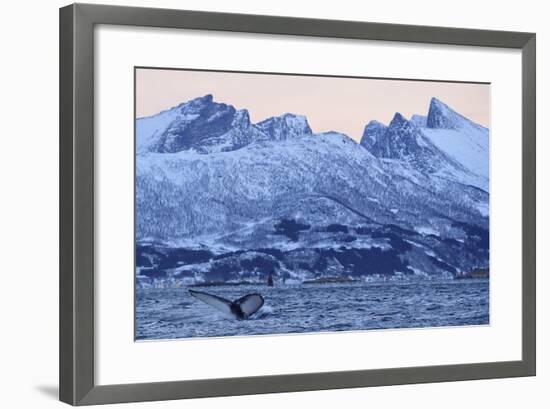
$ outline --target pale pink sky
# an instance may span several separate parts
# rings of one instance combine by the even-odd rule
[[[182,70],[136,69],[136,114],[138,118],[152,115],[197,97],[212,94],[215,101],[229,104],[238,109],[248,109],[252,123],[256,123],[269,117],[289,112],[306,116],[313,131],[320,132],[332,130],[342,132],[359,141],[365,126],[370,120],[375,119],[387,124],[397,111],[409,119],[412,114],[426,115],[431,97],[436,97],[466,117],[486,127],[490,127],[490,85],[485,84],[346,78],[216,72]]]

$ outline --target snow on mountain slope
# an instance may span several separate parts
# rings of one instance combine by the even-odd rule
[[[435,129],[450,129],[461,130],[469,132],[473,130],[483,131],[487,131],[487,128],[477,124],[458,113],[446,104],[434,97],[433,97],[430,102],[429,110],[427,118],[427,127]]]
[[[289,114],[252,124],[246,110],[237,111],[232,106],[215,102],[207,95],[151,117],[137,120],[136,193],[136,227],[138,268],[151,274],[178,274],[190,279],[198,274],[202,280],[225,280],[267,274],[273,270],[278,274],[312,277],[322,274],[393,274],[397,272],[454,273],[488,265],[487,217],[488,193],[457,180],[460,166],[434,145],[416,125],[397,114],[389,127],[371,122],[362,145],[338,132],[312,133],[305,117]]]
[[[424,134],[433,144],[467,169],[476,174],[481,176],[487,180],[481,187],[487,190],[488,186],[489,171],[488,154],[488,138],[484,135],[477,135],[464,133],[456,130],[440,129],[432,129],[428,128],[422,130]]]
[[[399,159],[412,165],[415,169],[447,179],[474,186],[488,191],[488,178],[489,142],[487,129],[468,120],[434,97],[431,101],[428,116],[414,115],[409,121],[397,112],[388,127],[373,120],[366,127],[360,144],[366,148],[376,156],[382,159]]]
[[[248,111],[244,110],[236,110],[233,106],[221,103],[213,102],[213,95],[206,95],[179,105],[152,117],[141,118],[136,121],[136,142],[137,152],[151,151],[156,152],[172,153],[184,150],[194,149],[201,153],[233,150],[245,146],[255,140],[268,139],[267,135],[256,126],[250,123]]]
[[[157,141],[170,125],[173,122],[177,119],[185,115],[181,113],[176,109],[170,109],[149,117],[137,119],[135,123],[136,137],[136,152],[141,153],[148,152],[153,148]],[[186,117],[191,120],[197,117],[197,114],[190,114]]]
[[[376,121],[377,120],[372,120],[366,125],[360,144],[368,149],[369,151],[373,148],[377,141],[381,139],[387,130],[388,127],[380,122]]]
[[[283,140],[307,134],[312,134],[312,131],[305,117],[288,113],[281,116],[269,118],[257,124],[257,125],[263,132],[267,134],[274,140]]]
[[[486,178],[489,178],[489,130],[486,128],[474,123],[451,109],[451,108],[435,98],[431,100],[426,127],[421,129],[428,139],[444,152],[473,172]]]
[[[204,233],[227,232],[240,228],[251,220],[267,218],[298,218],[307,216],[310,222],[327,218],[319,202],[330,202],[333,222],[347,222],[360,219],[382,223],[400,222],[412,226],[417,220],[442,214],[459,219],[468,218],[473,208],[462,203],[449,203],[447,198],[438,198],[430,189],[418,188],[417,184],[426,184],[426,175],[416,174],[420,180],[412,182],[403,176],[397,179],[385,165],[344,134],[327,133],[280,141],[258,141],[238,150],[204,155],[191,151],[183,151],[172,154],[151,153],[137,156],[138,237],[166,237],[191,236]],[[396,216],[388,210],[395,207],[401,208],[401,213]],[[163,198],[162,202],[154,201],[160,194]],[[151,217],[159,220],[150,224]],[[452,186],[460,192],[459,185]],[[341,209],[335,212],[334,205]]]

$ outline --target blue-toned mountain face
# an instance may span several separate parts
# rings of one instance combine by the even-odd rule
[[[234,150],[247,145],[256,140],[267,139],[267,135],[258,127],[250,123],[248,111],[244,110],[236,110],[233,106],[214,102],[211,94],[195,99],[152,117],[143,119],[137,121],[137,142],[138,152],[173,153],[190,149],[203,153]]]
[[[305,117],[286,113],[288,114],[277,117],[273,117],[260,122],[257,126],[269,136],[271,140],[285,140],[295,138],[304,135],[311,135],[312,131]]]
[[[314,134],[303,116],[287,114],[252,124],[246,110],[239,111],[229,105],[214,102],[212,96],[205,96],[136,122],[136,145],[137,273],[143,283],[153,279],[185,282],[263,280],[268,274],[299,281],[329,276],[363,278],[443,275],[449,277],[488,267],[488,193],[483,184],[484,175],[476,173],[454,150],[464,144],[461,154],[471,148],[469,142],[489,131],[468,121],[437,100],[433,100],[427,117],[415,116],[410,121],[397,114],[388,126],[375,122],[368,123],[360,145],[344,134],[333,132]],[[455,138],[452,149],[443,149],[444,138]]]
[[[367,147],[377,158],[396,159],[409,163],[415,169],[430,173],[433,173],[443,166],[450,165],[459,168],[460,164],[453,164],[451,158],[447,158],[445,154],[432,144],[422,133],[419,127],[404,118],[400,113],[396,113],[388,127],[381,127],[370,122],[365,129],[361,144]]]
[[[469,185],[488,191],[488,165],[489,151],[488,145],[489,137],[487,129],[468,120],[437,99],[432,98],[427,116],[414,115],[409,121],[397,112],[390,124],[386,126],[375,121],[371,121],[365,128],[361,144],[377,157],[385,162],[394,165],[396,159],[400,164],[431,175]]]

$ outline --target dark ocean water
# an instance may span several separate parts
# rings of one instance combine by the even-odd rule
[[[453,280],[411,282],[353,283],[337,284],[307,284],[296,286],[267,287],[263,285],[223,286],[196,289],[234,300],[246,294],[256,292],[262,294],[265,300],[264,306],[248,320],[239,321],[228,317],[189,295],[187,288],[155,289],[136,289],[136,340],[199,337],[344,331],[352,331],[374,329],[434,327],[489,324],[489,280]]]

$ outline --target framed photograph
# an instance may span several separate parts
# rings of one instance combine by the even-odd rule
[[[77,4],[60,9],[60,400],[75,405],[222,396],[535,375],[535,33],[525,33]]]

